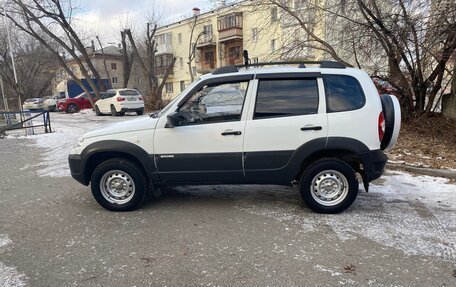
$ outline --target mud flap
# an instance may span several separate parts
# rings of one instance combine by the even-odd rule
[[[366,178],[365,176],[361,177],[363,178],[363,182],[364,188],[366,192],[369,192],[369,182]]]

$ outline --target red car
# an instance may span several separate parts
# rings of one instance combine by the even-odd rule
[[[84,92],[73,98],[68,98],[63,101],[58,103],[58,109],[67,113],[75,113],[83,109],[92,109],[92,106],[85,92]],[[91,96],[96,102],[98,99],[95,93],[91,92]]]

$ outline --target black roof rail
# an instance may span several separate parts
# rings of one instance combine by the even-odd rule
[[[320,68],[332,68],[343,69],[347,67],[343,64],[338,62],[332,61],[286,61],[284,62],[270,62],[254,63],[239,65],[224,66],[214,71],[212,74],[221,74],[237,72],[239,68],[258,67],[263,66],[286,65],[299,65],[298,68],[306,68],[306,65],[320,65]]]
[[[218,68],[218,69],[211,73],[214,74],[222,74],[229,73],[238,72],[238,68],[236,66],[230,65],[231,66],[226,66]]]

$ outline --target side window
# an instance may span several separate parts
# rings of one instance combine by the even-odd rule
[[[305,78],[307,79],[269,80],[260,80],[258,90],[254,115],[254,119],[258,119],[274,117],[293,116],[312,114],[316,114],[318,111],[318,106],[319,100],[317,80],[316,78]]]
[[[248,81],[241,81],[243,82],[238,82],[210,85],[205,86],[188,99],[182,106],[178,112],[182,114],[186,117],[186,124],[199,124],[232,121],[240,121],[245,96],[248,88]]]
[[[358,109],[364,106],[365,102],[365,96],[361,87],[358,81],[354,78],[350,76],[342,75],[325,75],[324,78],[326,96],[327,106],[327,112],[338,112],[354,110]]]

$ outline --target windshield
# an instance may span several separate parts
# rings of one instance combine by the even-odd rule
[[[160,117],[166,113],[177,101],[181,99],[181,96],[185,94],[193,88],[196,84],[200,82],[200,79],[198,79],[195,81],[187,87],[175,98],[164,108],[157,114],[154,116],[155,115],[151,115],[158,118]]]

